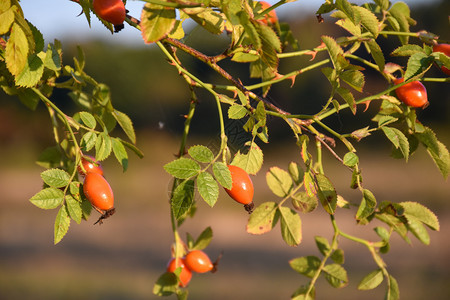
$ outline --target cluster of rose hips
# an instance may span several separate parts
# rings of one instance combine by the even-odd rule
[[[173,273],[179,268],[181,268],[181,272],[180,272],[178,277],[179,281],[179,286],[186,287],[189,283],[192,277],[193,272],[200,273],[215,272],[216,270],[217,261],[214,263],[212,263],[208,255],[204,252],[200,250],[192,250],[187,253],[184,257],[176,258],[172,258],[169,262],[167,266],[167,272]]]
[[[418,108],[424,108],[429,105],[427,97],[427,92],[425,86],[419,81],[413,81],[403,85],[395,90],[398,99],[407,105],[411,107]],[[441,52],[450,57],[450,44],[437,44],[433,46],[433,52]],[[445,66],[441,66],[441,71],[450,77],[450,69],[446,68]],[[393,80],[395,85],[402,83],[404,80],[404,78],[398,78]]]
[[[81,158],[81,163],[82,167],[78,165],[78,171],[83,178],[84,176],[83,190],[84,194],[91,204],[101,215],[95,224],[99,223],[101,224],[103,219],[106,219],[115,213],[113,192],[107,180],[103,176],[103,169],[99,162],[97,162],[92,156],[86,155]]]

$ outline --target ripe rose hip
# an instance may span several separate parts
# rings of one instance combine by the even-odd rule
[[[252,212],[254,206],[253,201],[254,189],[252,181],[249,175],[241,168],[237,166],[232,165],[228,165],[228,168],[231,174],[232,180],[232,185],[231,189],[225,189],[229,196],[233,199],[239,203],[244,204],[245,209],[250,213]]]
[[[179,286],[184,287],[186,287],[189,283],[192,277],[192,273],[190,269],[187,268],[185,263],[185,259],[181,258],[176,259],[172,258],[169,262],[167,266],[167,272],[169,272],[173,273],[177,268],[181,267],[181,272],[179,276]]]
[[[418,108],[422,107],[423,108],[428,105],[427,92],[425,86],[421,82],[417,81],[413,81],[406,84],[396,89],[395,91],[398,98],[400,100],[410,107]],[[402,83],[404,80],[404,78],[399,78],[394,80],[395,85]]]
[[[83,191],[86,197],[90,202],[93,207],[102,214],[101,216],[95,224],[100,222],[101,225],[103,219],[105,219],[109,217],[115,213],[113,192],[109,184],[103,176],[97,173],[89,172],[86,176],[83,185]]]
[[[123,27],[123,23],[126,17],[126,10],[124,4],[121,0],[93,0],[92,4],[94,12],[102,19],[113,24],[116,32],[120,31]]]
[[[212,271],[214,268],[214,266],[207,254],[200,250],[193,250],[188,253],[185,258],[185,264],[187,268],[194,272],[199,273],[204,273]]]
[[[267,25],[268,24],[274,24],[278,22],[278,18],[274,9],[269,12],[269,13],[265,15],[263,19],[259,20],[262,22]],[[268,2],[264,1],[260,1],[261,7],[261,11],[263,11],[271,6]]]

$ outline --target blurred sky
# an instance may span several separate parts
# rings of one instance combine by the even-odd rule
[[[47,43],[57,39],[67,42],[69,39],[76,43],[92,39],[100,39],[117,43],[124,43],[138,45],[143,45],[142,40],[138,31],[128,25],[120,34],[120,39],[115,35],[110,34],[97,19],[95,16],[92,17],[91,28],[89,26],[86,19],[83,15],[78,17],[77,16],[81,11],[80,6],[76,3],[66,0],[22,0],[20,3],[28,20],[38,28],[43,33]],[[300,16],[306,14],[313,14],[324,0],[299,0],[280,7],[277,12],[281,19],[289,17]],[[139,18],[141,10],[145,2],[134,0],[128,0],[126,7],[129,11],[130,15]],[[425,2],[422,0],[404,0],[407,4],[412,5]],[[361,4],[370,0],[353,0],[350,2]],[[428,3],[437,2],[441,0],[426,0]],[[272,4],[278,2],[271,0],[266,1]]]

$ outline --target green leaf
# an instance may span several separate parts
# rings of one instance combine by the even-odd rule
[[[364,189],[363,192],[363,198],[361,201],[360,205],[356,214],[356,218],[357,220],[361,220],[366,218],[370,216],[375,210],[377,203],[375,196],[368,189]]]
[[[315,239],[316,245],[321,253],[324,256],[328,254],[328,253],[331,249],[330,245],[327,239],[321,236],[316,236]]]
[[[15,76],[19,75],[27,63],[29,47],[26,34],[23,29],[18,23],[14,23],[11,28],[11,33],[6,45],[5,54],[5,59],[7,67],[11,74]]]
[[[175,177],[181,179],[187,179],[195,176],[199,174],[201,169],[200,165],[198,163],[191,159],[182,157],[182,158],[177,159],[168,163],[164,165],[164,169],[170,174]]]
[[[194,194],[194,184],[195,184],[193,180],[186,180],[180,182],[172,193],[171,202],[173,212],[176,219],[179,220],[185,216],[189,211],[193,204]]]
[[[403,155],[404,158],[405,156],[406,161],[408,161],[410,149],[408,140],[406,136],[399,130],[397,128],[384,126],[381,128],[388,139],[391,141],[395,148],[400,149]]]
[[[125,114],[119,111],[115,110],[114,109],[113,115],[116,120],[124,131],[129,139],[134,145],[136,142],[136,137],[132,122],[130,118]]]
[[[80,142],[80,146],[86,151],[90,151],[95,145],[97,140],[97,134],[94,132],[86,132],[82,137]]]
[[[51,187],[59,188],[67,186],[69,184],[70,176],[66,171],[59,169],[49,169],[44,171],[40,174],[40,175],[44,182]]]
[[[247,37],[255,50],[260,50],[262,47],[262,43],[258,33],[254,25],[250,20],[248,15],[246,11],[241,9],[241,10],[237,12],[236,16],[240,19],[239,20],[240,25],[244,27],[246,37]]]
[[[353,95],[349,90],[345,88],[340,87],[336,89],[338,93],[345,101],[349,106],[349,107],[353,114],[356,114],[356,103]]]
[[[303,285],[295,291],[291,297],[291,300],[314,300],[315,298],[315,288],[313,285],[312,287],[310,291],[309,291],[309,286],[305,286]],[[307,297],[306,294],[309,292],[309,293]]]
[[[213,9],[209,7],[207,8],[195,8],[183,9],[183,11],[189,15],[194,21],[208,31],[214,34],[219,34],[223,32],[225,24],[224,19],[222,14],[213,10]]]
[[[62,53],[61,44],[56,40],[54,44],[49,44],[47,48],[46,55],[44,60],[44,64],[45,68],[47,68],[56,72],[60,70],[61,70],[62,64]]]
[[[360,92],[362,92],[363,88],[365,84],[364,74],[360,71],[356,70],[345,70],[339,77],[354,89]]]
[[[290,208],[286,207],[279,207],[278,210],[280,216],[281,232],[284,241],[290,246],[296,246],[300,244],[302,239],[302,227],[301,220],[299,216],[295,211]]]
[[[236,62],[245,63],[257,61],[260,57],[259,55],[253,53],[241,52],[237,52],[232,56],[231,60]]]
[[[395,49],[391,54],[393,56],[412,56],[413,54],[420,53],[425,53],[423,48],[418,45],[412,44],[406,44],[408,45],[403,45]]]
[[[288,171],[294,182],[298,185],[302,182],[303,182],[304,172],[304,171],[298,164],[294,162],[290,162],[288,167]]]
[[[26,87],[32,87],[38,84],[39,81],[42,77],[44,70],[44,64],[41,58],[37,54],[33,54],[28,57],[27,62],[20,73],[15,77],[15,81],[17,86]]]
[[[298,192],[291,196],[292,198],[292,204],[296,210],[300,212],[307,213],[314,211],[316,209],[318,205],[318,201],[316,197],[314,196],[309,196],[307,192]]]
[[[201,196],[210,207],[213,207],[217,201],[219,193],[218,186],[217,182],[216,182],[211,174],[207,172],[203,172],[198,175],[197,180],[197,187],[199,192]]]
[[[59,206],[63,203],[64,199],[64,192],[56,188],[45,188],[34,195],[30,200],[30,202],[34,204],[36,206],[42,209],[53,209]]]
[[[224,188],[231,189],[232,185],[232,181],[231,174],[226,164],[221,162],[215,162],[213,165],[213,173],[216,179]]]
[[[276,224],[278,219],[277,208],[277,204],[274,202],[265,202],[258,206],[252,213],[249,218],[247,225],[247,232],[253,234],[258,235],[266,233],[272,230]]]
[[[236,154],[231,164],[238,166],[245,170],[249,175],[254,175],[261,169],[263,161],[263,152],[256,143],[252,142],[249,144],[247,143],[248,148],[246,153],[243,153],[239,150]]]
[[[378,37],[379,26],[377,17],[370,11],[367,9],[363,7],[359,6],[352,6],[353,10],[359,14],[360,20],[363,27],[372,34],[373,37],[376,38]]]
[[[190,250],[202,250],[206,248],[210,243],[212,239],[213,235],[213,231],[212,231],[211,227],[207,227],[199,236],[195,242],[193,246]]]
[[[36,95],[36,93],[30,89],[20,88],[21,89],[17,89],[17,97],[18,95],[20,101],[26,106],[33,111],[36,110],[37,107],[40,101],[40,99],[38,95]]]
[[[68,213],[67,208],[64,204],[59,210],[59,211],[55,220],[54,229],[54,244],[55,244],[59,243],[66,234],[68,231],[70,224],[70,218]]]
[[[205,163],[209,163],[214,159],[214,155],[212,151],[207,147],[202,145],[197,145],[189,148],[188,151],[189,155],[194,159],[200,162]]]
[[[409,59],[408,58],[407,68],[404,74],[404,76],[405,80],[409,80],[411,78],[427,69],[433,62],[433,58],[428,56],[422,52],[418,52],[411,55]]]
[[[338,56],[342,56],[344,52],[343,50],[337,43],[334,39],[328,36],[322,36],[322,40],[324,43],[328,51],[330,57],[335,69],[338,70],[342,68],[339,62],[338,57]]]
[[[94,117],[91,113],[83,111],[82,111],[80,112],[79,113],[80,119],[82,120],[83,124],[87,126],[89,128],[94,129],[96,126],[96,121]]]
[[[379,71],[382,72],[384,71],[385,65],[385,59],[382,51],[380,47],[375,40],[370,40],[366,42],[365,43],[365,44],[368,48],[372,57],[376,63],[379,68]]]
[[[338,264],[329,264],[324,267],[323,270],[326,279],[332,286],[336,288],[340,288],[346,286],[348,283],[348,278],[346,270],[340,265]]]
[[[388,300],[396,300],[400,299],[400,294],[398,284],[396,280],[393,276],[389,275],[389,281],[385,299]]]
[[[171,295],[177,291],[178,284],[178,280],[176,275],[172,272],[165,272],[158,278],[153,288],[153,294],[154,294],[161,297],[162,296],[167,296]]]
[[[142,36],[146,43],[151,43],[156,42],[162,39],[168,35],[172,30],[175,24],[176,18],[176,14],[175,9],[155,4],[149,3],[145,3],[144,7],[141,14],[141,19],[140,23]]]
[[[343,160],[344,165],[348,166],[349,167],[354,167],[359,164],[359,159],[357,155],[353,152],[348,152],[344,155]]]
[[[419,133],[416,132],[415,135],[422,144],[426,147],[427,151],[433,160],[440,171],[444,178],[447,178],[450,172],[450,155],[448,150],[445,145],[438,141],[436,136],[430,128],[426,127],[424,131]]]
[[[10,29],[14,22],[15,16],[15,10],[17,10],[17,6],[11,6],[10,0],[6,0],[1,4],[0,5],[0,20],[1,18],[0,27],[0,35],[3,35],[9,32]]]
[[[342,264],[345,262],[344,253],[345,252],[341,249],[336,249],[331,255],[330,257],[335,263]]]
[[[70,195],[66,195],[65,200],[66,205],[69,216],[78,224],[82,223],[81,222],[82,214],[81,203],[74,198],[74,197]]]
[[[95,145],[96,155],[96,160],[98,161],[102,161],[108,157],[111,154],[112,150],[112,144],[111,137],[107,134],[103,132],[98,135]]]
[[[312,278],[318,269],[321,263],[320,259],[318,257],[314,256],[304,256],[306,257],[301,257],[290,260],[289,263],[292,269],[299,273],[308,277]]]
[[[279,197],[283,198],[287,196],[291,191],[293,187],[293,181],[289,173],[282,169],[278,167],[271,167],[266,174],[266,178],[267,184],[273,193]]]
[[[407,4],[403,2],[395,2],[389,10],[389,15],[397,22],[394,25],[392,20],[388,18],[388,20],[391,24],[394,30],[402,32],[409,32],[410,24],[415,24],[415,21],[410,18],[410,10]],[[409,36],[403,36],[399,35],[398,37],[402,44],[408,44]]]
[[[424,244],[427,245],[431,244],[430,243],[430,237],[425,227],[422,222],[415,217],[410,215],[405,215],[405,217],[407,221],[407,225],[408,229],[412,232],[415,237]]]
[[[373,271],[364,277],[359,284],[358,287],[359,290],[370,290],[375,288],[381,284],[384,278],[383,273],[381,269],[378,269]]]
[[[246,116],[247,112],[247,110],[244,106],[235,104],[233,105],[231,105],[228,110],[228,117],[231,119],[241,119]]]
[[[336,7],[341,11],[355,24],[357,24],[359,21],[355,15],[355,12],[353,6],[346,0],[336,0],[335,3]]]
[[[419,203],[415,202],[402,202],[398,203],[404,208],[404,214],[406,217],[410,216],[414,217],[418,220],[426,225],[433,230],[437,231],[441,230],[440,229],[439,221],[437,217],[433,212],[423,205]]]
[[[127,170],[128,166],[128,155],[125,148],[120,139],[116,138],[112,138],[112,146],[113,152],[117,160],[121,165],[124,173]]]
[[[337,206],[337,194],[335,189],[333,185],[329,179],[325,175],[321,174],[315,174],[315,180],[317,191],[317,196],[325,210],[330,214],[334,214]]]

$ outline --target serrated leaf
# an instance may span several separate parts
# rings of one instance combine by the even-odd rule
[[[228,110],[228,117],[231,119],[241,119],[246,116],[247,112],[247,109],[244,107],[240,105],[234,104],[235,105],[231,105]]]
[[[372,214],[375,210],[377,203],[375,196],[368,189],[364,189],[363,192],[363,198],[361,201],[360,205],[356,214],[356,218],[359,220],[366,218]]]
[[[301,220],[299,216],[295,211],[290,208],[286,207],[279,207],[278,210],[280,218],[281,232],[282,237],[285,242],[290,246],[296,246],[300,244],[302,239],[302,225]]]
[[[61,69],[62,63],[62,50],[60,47],[60,43],[56,42],[54,43],[56,44],[49,44],[47,48],[46,55],[44,61],[44,66],[49,69],[54,71],[58,71]]]
[[[291,300],[314,300],[315,298],[316,293],[315,290],[315,286],[312,286],[311,290],[309,286],[302,285],[295,291],[291,297]],[[308,292],[308,296],[306,295]]]
[[[142,36],[146,43],[151,43],[156,42],[162,39],[169,34],[172,30],[175,24],[176,20],[176,16],[175,9],[155,4],[149,3],[145,3],[141,15],[141,19],[140,23]]]
[[[440,142],[437,138],[435,134],[430,128],[426,127],[424,131],[419,133],[416,131],[415,135],[422,144],[426,147],[427,151],[433,160],[440,171],[444,178],[447,178],[450,172],[450,155],[448,150],[445,145]]]
[[[378,44],[375,40],[370,40],[366,42],[365,43],[369,50],[372,57],[376,63],[379,68],[379,71],[382,72],[384,71],[385,65],[385,59],[382,50]]]
[[[189,148],[188,151],[189,155],[194,159],[198,161],[203,163],[207,163],[211,162],[214,158],[214,154],[213,153],[208,147],[201,145],[197,145]]]
[[[59,243],[66,234],[68,231],[70,224],[70,218],[67,209],[65,205],[63,205],[59,210],[59,211],[55,220],[54,229],[54,244],[55,244]]]
[[[384,133],[389,140],[391,141],[395,148],[399,148],[401,151],[406,160],[407,161],[409,157],[410,147],[409,148],[409,143],[407,138],[401,131],[396,128],[392,127],[383,126],[381,128]]]
[[[253,46],[255,50],[260,50],[262,47],[262,43],[257,31],[254,25],[250,20],[248,15],[246,11],[241,9],[241,10],[237,12],[236,16],[240,19],[239,20],[240,25],[244,27],[246,38],[247,36],[250,42]]]
[[[42,209],[53,209],[59,206],[63,203],[64,199],[64,192],[56,188],[46,188],[36,193],[32,198],[31,196],[30,202],[34,204],[36,206]]]
[[[195,176],[198,175],[201,169],[200,165],[198,163],[191,159],[182,157],[182,158],[177,159],[168,163],[164,165],[164,169],[170,174],[175,177],[181,179],[187,179]]]
[[[358,286],[359,291],[360,290],[370,290],[375,288],[381,284],[384,278],[383,273],[381,269],[378,269],[371,272],[362,279]]]
[[[0,35],[3,35],[9,32],[10,29],[13,24],[15,17],[15,11],[17,8],[17,6],[11,6],[11,4],[9,0],[5,0],[1,5],[0,10],[0,20],[1,18],[0,27]]]
[[[16,85],[23,87],[32,87],[38,84],[39,81],[42,77],[44,70],[44,64],[41,58],[37,54],[33,54],[28,57],[27,62],[19,74],[16,75],[15,79]]]
[[[231,189],[232,185],[232,179],[231,174],[226,164],[221,162],[215,162],[213,165],[213,173],[216,179],[224,188]]]
[[[334,39],[328,36],[322,36],[322,40],[326,46],[327,49],[330,57],[335,69],[337,70],[341,69],[341,66],[338,59],[338,56],[342,56],[344,52],[343,51],[343,50],[337,43]]]
[[[82,112],[79,112],[80,119],[82,120],[83,124],[87,126],[89,128],[94,129],[96,126],[96,121],[94,117],[91,113],[84,111],[80,111]]]
[[[102,161],[108,157],[111,154],[112,150],[112,146],[111,137],[107,134],[103,132],[98,135],[95,145],[96,156],[96,160],[98,161]]]
[[[207,227],[199,236],[193,245],[193,247],[189,250],[202,250],[206,248],[210,243],[212,239],[213,235],[213,231],[212,231],[211,227]]]
[[[219,193],[218,186],[217,182],[216,182],[211,174],[207,172],[203,172],[198,175],[197,180],[197,187],[200,195],[210,207],[213,207],[217,201]]]
[[[364,74],[360,71],[356,70],[346,70],[340,75],[340,79],[344,81],[354,89],[360,92],[362,92],[363,88],[365,84]]]
[[[174,215],[177,220],[179,220],[187,214],[193,204],[194,194],[194,186],[195,184],[193,180],[186,180],[180,182],[175,189],[172,194],[171,200],[171,204]]]
[[[407,68],[404,74],[404,80],[408,80],[421,72],[426,69],[433,63],[433,59],[425,54],[421,52],[417,52],[417,53],[412,54],[408,60],[407,67]]]
[[[352,6],[353,10],[357,12],[359,15],[360,20],[362,25],[365,29],[371,33],[374,38],[377,38],[379,29],[378,26],[378,20],[377,18],[372,12],[365,8],[360,6]]]
[[[388,11],[390,16],[395,20],[396,24],[393,26],[394,30],[402,32],[409,32],[410,23],[414,23],[410,16],[410,10],[407,4],[403,2],[395,2]],[[402,44],[408,44],[409,37],[400,35],[398,37]],[[388,17],[388,21],[393,25],[392,21]]]
[[[231,164],[238,166],[245,170],[249,175],[255,175],[261,168],[263,161],[263,152],[256,143],[252,142],[248,148],[246,153],[243,153],[240,151],[236,154]]]
[[[338,264],[329,264],[324,267],[323,270],[326,279],[333,287],[340,288],[346,286],[348,283],[348,278],[346,270],[340,265]]]
[[[177,275],[175,273],[171,272],[165,272],[158,278],[154,285],[153,290],[153,294],[154,294],[161,297],[162,296],[167,296],[171,295],[177,291],[178,283]]]
[[[132,122],[131,120],[126,114],[116,110],[114,110],[113,115],[116,120],[124,131],[129,139],[134,145],[136,142],[136,137]]]
[[[345,101],[348,105],[351,111],[355,116],[356,113],[356,104],[355,99],[353,95],[349,90],[345,88],[340,87],[336,89],[338,93]]]
[[[440,229],[439,221],[437,217],[433,212],[423,205],[419,203],[415,202],[400,202],[402,203],[398,203],[404,208],[404,215],[407,216],[412,216],[416,218],[421,222],[425,224],[433,230],[439,231]]]
[[[315,177],[316,190],[317,196],[325,210],[330,214],[334,214],[337,206],[337,194],[335,189],[332,183],[325,175],[321,174],[316,174]]]
[[[423,244],[428,245],[430,244],[430,237],[425,227],[421,221],[415,217],[411,215],[405,215],[405,217],[407,221],[407,226],[408,228],[418,240],[422,242]]]
[[[17,23],[14,23],[11,28],[10,35],[6,45],[5,52],[5,57],[6,65],[8,69],[12,75],[17,76],[22,71],[25,66],[27,62],[28,54],[29,50],[29,46],[26,35],[23,28]]]
[[[341,249],[336,249],[331,255],[330,257],[335,263],[343,265],[345,261],[344,256],[344,251]]]
[[[89,151],[95,146],[97,138],[97,134],[94,132],[86,132],[82,137],[80,143],[80,145],[85,151]]]
[[[330,250],[331,250],[330,245],[328,241],[325,237],[320,236],[316,236],[315,239],[315,241],[316,245],[323,256],[327,255]]]
[[[314,256],[304,256],[306,257],[301,257],[290,260],[289,263],[292,269],[299,273],[308,277],[312,278],[319,267],[321,263],[320,259],[318,257]]]
[[[408,45],[403,45],[395,49],[391,54],[393,56],[410,56],[417,53],[425,53],[423,48],[418,45],[412,44],[406,44]]]
[[[65,200],[66,205],[69,216],[78,224],[80,224],[81,223],[82,215],[81,203],[74,198],[74,197],[70,195],[66,195]]]
[[[225,27],[223,15],[221,13],[214,11],[212,8],[208,7],[206,8],[194,8],[184,9],[183,11],[189,15],[194,21],[208,31],[214,34],[218,34],[222,33]]]
[[[355,14],[353,6],[346,0],[336,0],[335,3],[336,7],[341,11],[355,24],[356,24],[359,22],[359,18],[356,17]]]
[[[266,233],[272,230],[276,224],[278,219],[277,210],[277,204],[274,202],[265,202],[258,206],[252,213],[249,218],[246,229],[248,233],[258,235]]]
[[[59,169],[49,169],[44,171],[40,174],[40,175],[44,182],[51,187],[59,188],[67,186],[69,184],[70,176],[66,171]]]
[[[120,139],[116,138],[112,138],[112,146],[113,152],[117,160],[121,165],[124,173],[127,170],[128,166],[128,155],[125,148]]]
[[[237,52],[232,56],[231,60],[236,62],[245,63],[257,61],[260,57],[259,55],[253,53],[241,52]]]
[[[353,152],[348,152],[344,155],[343,160],[344,165],[348,166],[349,167],[354,167],[359,164],[359,159],[357,155]]]
[[[335,18],[341,18],[334,23],[346,30],[350,33],[355,36],[360,36],[361,34],[361,29],[360,24],[356,25],[341,12],[339,10],[331,15],[331,16]]]
[[[267,184],[273,193],[279,197],[283,198],[287,196],[290,192],[293,187],[293,181],[291,177],[288,172],[278,167],[271,167],[266,174],[266,178]]]

